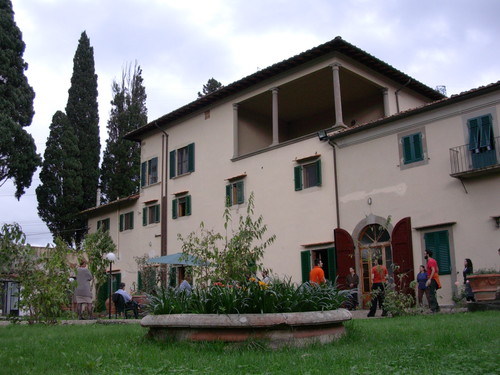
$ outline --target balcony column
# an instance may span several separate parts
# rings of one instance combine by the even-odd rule
[[[383,88],[383,96],[384,112],[384,116],[386,117],[390,115],[389,100],[388,92],[388,88]]]
[[[275,145],[279,144],[279,127],[278,120],[279,122],[278,109],[278,93],[279,89],[277,88],[273,88],[271,89],[272,95],[272,146]]]
[[[334,102],[335,114],[335,121],[334,128],[340,127],[345,129],[346,125],[343,123],[342,106],[341,95],[340,84],[339,69],[342,64],[336,63],[329,65],[332,69],[333,75]]]
[[[239,104],[233,104],[233,157],[235,157],[239,156],[239,138],[238,119],[238,110]]]

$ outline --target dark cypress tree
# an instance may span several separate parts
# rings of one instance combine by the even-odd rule
[[[74,130],[67,117],[63,112],[57,111],[53,117],[44,155],[44,160],[40,174],[41,183],[36,190],[39,215],[46,224],[55,238],[60,237],[70,245],[79,244],[84,233],[82,218],[79,215],[79,208],[82,204],[83,194],[82,188],[81,165],[79,158],[78,142]]]
[[[0,0],[0,186],[10,179],[14,182],[16,189],[15,195],[18,200],[31,184],[33,174],[42,161],[36,151],[35,143],[31,135],[23,128],[30,125],[34,114],[33,103],[35,94],[24,73],[28,66],[23,59],[25,44],[22,39],[22,35],[14,20],[11,0]]]
[[[95,206],[99,176],[100,145],[98,107],[97,98],[98,94],[97,87],[97,76],[95,73],[93,49],[90,45],[90,41],[85,32],[82,32],[73,62],[74,64],[66,111],[69,120],[74,129],[77,138],[80,155],[83,196],[82,204],[78,208],[81,210]]]
[[[203,85],[203,89],[202,92],[198,92],[198,98],[200,98],[204,96],[212,93],[218,90],[224,86],[218,81],[213,78],[210,78],[207,82],[207,84]]]
[[[108,124],[108,136],[101,169],[102,202],[109,202],[119,198],[128,196],[138,191],[140,182],[140,148],[138,143],[122,138],[125,134],[137,128],[147,124],[146,92],[144,87],[141,68],[136,64],[132,72],[130,66],[122,72],[121,84],[114,81],[112,86],[113,94],[112,107]]]

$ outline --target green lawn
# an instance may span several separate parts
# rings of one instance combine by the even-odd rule
[[[162,374],[413,374],[498,374],[500,370],[500,312],[480,312],[476,313],[443,314],[408,317],[351,321],[347,325],[348,335],[339,341],[328,345],[316,345],[299,349],[285,349],[274,351],[263,349],[259,343],[251,343],[238,348],[222,344],[159,343],[145,338],[146,330],[137,325],[29,326],[12,325],[0,328],[0,374],[135,374],[139,375]]]

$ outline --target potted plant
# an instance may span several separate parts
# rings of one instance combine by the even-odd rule
[[[496,299],[497,290],[500,284],[500,273],[498,270],[491,268],[487,268],[483,269],[480,269],[474,272],[474,274],[468,276],[467,279],[469,282],[475,297],[476,301],[492,301]]]

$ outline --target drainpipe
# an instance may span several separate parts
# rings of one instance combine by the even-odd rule
[[[161,255],[167,255],[167,210],[168,204],[167,199],[168,185],[167,181],[168,175],[168,165],[167,161],[168,151],[168,140],[169,136],[164,130],[160,128],[156,120],[152,123],[163,133],[162,140],[162,162],[164,165],[164,173],[163,177],[161,181],[161,192],[162,190],[161,205],[162,208],[161,213]]]
[[[405,84],[395,91],[395,96],[397,108],[397,113],[401,112],[400,111],[399,102],[399,97],[398,95],[400,91],[408,85],[409,85],[412,80],[412,78],[409,78],[409,79]]]
[[[339,204],[338,183],[337,167],[336,158],[336,146],[334,142],[329,139],[328,140],[328,144],[332,147],[333,153],[334,176],[335,194],[336,215],[337,223],[337,228],[341,228],[340,221],[340,213]]]

